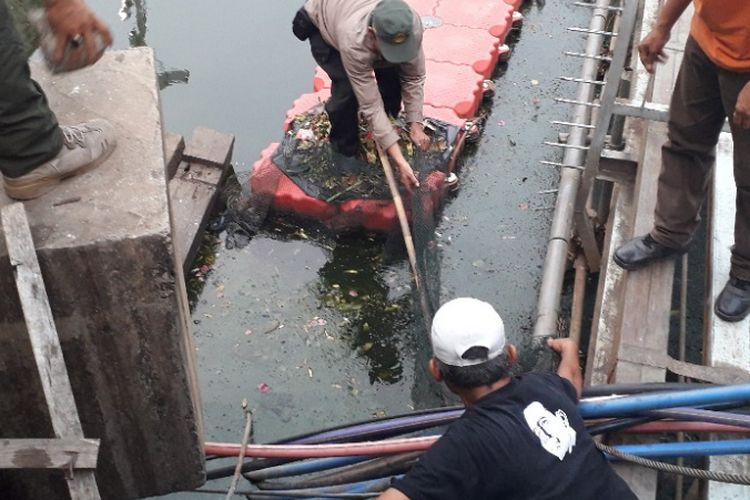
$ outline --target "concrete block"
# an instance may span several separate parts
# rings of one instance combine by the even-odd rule
[[[113,122],[120,143],[110,159],[96,170],[67,181],[47,195],[25,204],[85,436],[102,440],[96,477],[103,498],[135,498],[194,488],[204,482],[205,468],[200,401],[181,261],[176,261],[170,219],[159,96],[151,48],[109,52],[93,67],[65,75],[50,75],[39,66],[32,67],[61,123],[70,124],[100,116]],[[4,240],[0,241],[0,438],[52,438],[50,423],[24,325]],[[36,471],[0,471],[0,490],[4,498],[66,498],[63,476]]]

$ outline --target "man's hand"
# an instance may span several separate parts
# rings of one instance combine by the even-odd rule
[[[639,43],[638,47],[640,58],[646,69],[650,73],[654,73],[654,67],[656,63],[663,63],[667,57],[663,50],[670,37],[670,31],[662,28],[656,27]]]
[[[740,92],[737,99],[734,112],[732,118],[733,124],[738,127],[746,129],[750,128],[750,81],[743,88]]]
[[[412,168],[407,161],[398,164],[400,181],[406,187],[408,191],[411,191],[413,187],[419,187],[419,182]]]
[[[387,148],[387,153],[392,159],[399,171],[399,178],[401,182],[410,193],[413,187],[419,187],[419,182],[413,170],[408,162],[403,155],[397,141],[395,142]]]
[[[86,54],[88,64],[93,64],[98,58],[98,52],[95,41],[95,33],[100,34],[106,46],[111,45],[112,39],[108,28],[93,14],[82,0],[45,0],[48,23],[57,37],[57,43],[53,58],[55,64],[62,62],[66,45],[80,39]]]
[[[548,346],[562,357],[565,357],[569,355],[575,355],[577,360],[578,351],[578,347],[576,343],[572,340],[568,338],[548,338]]]
[[[566,379],[571,382],[576,391],[579,398],[581,394],[583,382],[578,356],[578,345],[570,339],[566,338],[560,338],[556,339],[550,338],[547,342],[550,348],[560,354],[561,358],[557,373],[561,377]]]
[[[422,123],[416,122],[412,122],[409,129],[411,141],[419,148],[424,151],[429,147],[430,143],[429,137],[425,134],[424,129]]]

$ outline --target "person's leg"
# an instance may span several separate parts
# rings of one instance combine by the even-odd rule
[[[734,231],[735,243],[732,250],[730,278],[717,298],[714,309],[717,316],[727,321],[740,321],[750,313],[750,130],[737,127],[731,122],[739,91],[750,83],[750,73],[738,73],[722,70],[719,75],[720,84],[725,111],[729,117],[733,140],[734,175],[737,189],[736,202],[735,231]]]
[[[713,151],[725,119],[719,86],[718,68],[708,59],[693,39],[689,38],[686,44],[682,62],[671,99],[668,126],[668,140],[662,148],[662,166],[658,181],[656,206],[654,213],[654,226],[649,234],[632,239],[616,249],[613,258],[618,265],[629,270],[639,269],[657,260],[681,254],[690,242],[699,222],[699,212],[704,201],[714,158]]]
[[[383,100],[385,112],[393,118],[397,118],[401,110],[402,99],[401,90],[401,84],[399,74],[398,66],[390,66],[392,67],[379,68],[375,69],[375,74],[381,96]]]
[[[340,53],[335,49],[326,43],[318,31],[314,31],[309,37],[312,55],[320,67],[326,71],[332,81],[331,96],[326,103],[325,108],[331,122],[330,141],[334,150],[343,155],[349,157],[355,156],[359,149],[358,112],[358,102],[341,60]]]
[[[718,137],[726,117],[722,101],[719,83],[718,68],[702,51],[693,39],[689,38],[686,45],[682,63],[671,100],[668,127],[668,140],[662,148],[662,169],[659,177],[654,228],[651,232],[652,239],[670,248],[683,248],[688,245],[700,221],[699,213],[705,198],[714,158],[713,151],[718,141]]]
[[[0,0],[0,172],[7,177],[14,178],[26,174],[36,167],[56,156],[63,146],[63,136],[54,114],[49,108],[44,94],[37,84],[31,79],[24,46],[14,24],[5,0]]]
[[[737,188],[735,228],[735,243],[732,250],[731,275],[736,278],[746,281],[750,281],[750,129],[743,129],[734,125],[731,118],[734,111],[738,95],[742,88],[750,83],[750,73],[738,73],[722,70],[719,77],[724,107],[729,120],[732,134],[733,144],[734,175]]]

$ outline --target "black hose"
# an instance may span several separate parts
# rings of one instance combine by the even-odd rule
[[[588,433],[594,435],[619,431],[638,425],[667,418],[672,418],[677,420],[702,421],[747,427],[750,423],[750,416],[742,414],[721,412],[717,410],[724,410],[733,409],[744,405],[744,403],[734,402],[711,405],[695,408],[680,408],[652,410],[641,416],[636,415],[627,417],[611,419],[607,421],[587,426]]]
[[[586,428],[590,435],[595,435],[619,431],[638,425],[654,421],[659,419],[659,417],[651,416],[645,416],[641,417],[631,417],[611,419],[605,422],[595,424]]]
[[[418,430],[426,429],[441,424],[407,429],[398,429],[391,431],[383,431],[372,433],[365,433],[349,436],[343,439],[315,439],[316,435],[331,433],[353,427],[374,423],[385,422],[395,419],[425,415],[438,415],[462,409],[461,405],[449,407],[425,409],[403,414],[345,424],[302,434],[276,441],[270,444],[289,444],[303,442],[310,444],[332,443],[346,441],[385,439],[391,437]],[[613,384],[592,386],[583,389],[582,397],[599,397],[617,394],[632,394],[644,392],[673,391],[688,390],[708,386],[713,384],[691,383],[643,383],[639,384]],[[289,459],[251,459],[246,460],[242,467],[242,472],[253,471],[294,461]],[[207,480],[217,479],[231,476],[235,470],[235,465],[211,469],[207,473]],[[638,424],[634,423],[629,425],[623,423],[623,428]],[[447,419],[446,424],[454,419]]]
[[[264,490],[287,490],[313,488],[339,485],[358,482],[406,473],[417,462],[423,453],[419,451],[378,458],[365,462],[340,468],[334,471],[326,471],[297,480],[268,480],[257,483],[257,487]]]

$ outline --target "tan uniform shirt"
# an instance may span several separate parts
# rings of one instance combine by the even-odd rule
[[[340,52],[342,61],[358,101],[360,112],[365,116],[373,131],[376,140],[381,147],[386,149],[398,141],[398,137],[386,113],[373,71],[375,67],[389,66],[375,48],[374,37],[367,29],[371,13],[380,0],[307,0],[305,8],[326,42]],[[421,122],[423,118],[422,109],[424,100],[425,58],[421,46],[418,56],[410,62],[398,65],[401,82],[401,89],[407,122]],[[419,15],[414,11],[414,31],[421,43],[423,28]]]

